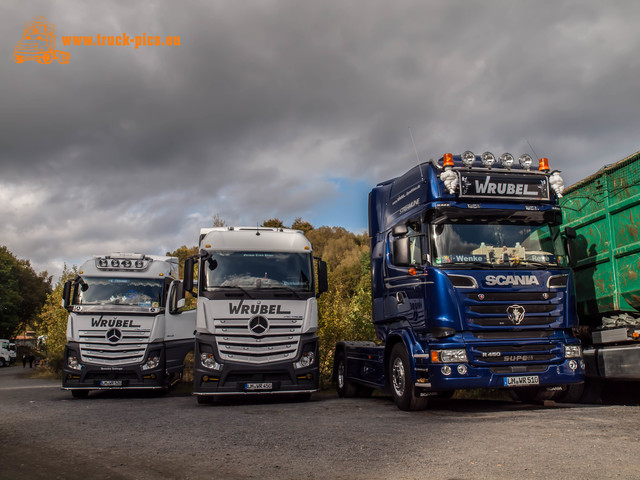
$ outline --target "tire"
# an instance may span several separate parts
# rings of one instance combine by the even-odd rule
[[[390,356],[387,370],[388,374],[389,383],[393,399],[398,408],[405,411],[413,411],[422,410],[426,408],[428,404],[428,398],[416,396],[411,374],[409,358],[404,346],[402,343],[397,343],[393,348]]]
[[[214,401],[214,397],[210,395],[197,395],[196,397],[198,405],[209,405],[213,404]]]
[[[346,363],[344,351],[336,352],[335,371],[335,376],[336,388],[339,398],[352,398],[358,396],[358,386],[354,384],[346,378]]]
[[[5,362],[4,358],[0,358],[0,368],[2,368],[6,366],[6,362]]]
[[[521,387],[510,391],[510,394],[513,399],[526,403],[537,404],[549,400],[556,400],[565,392],[561,391],[549,391],[544,387]]]
[[[82,399],[87,398],[89,394],[89,390],[71,390],[71,391],[73,398]]]
[[[558,396],[557,401],[565,403],[579,403],[582,399],[585,392],[585,386],[584,382],[579,384],[572,384],[568,385],[565,391]]]

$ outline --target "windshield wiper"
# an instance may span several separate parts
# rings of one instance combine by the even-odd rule
[[[518,264],[523,265],[536,267],[543,268],[557,267],[559,265],[555,264],[547,263],[530,260],[520,260]]]
[[[238,289],[240,290],[250,298],[255,298],[250,294],[248,290],[243,287],[239,286],[226,286],[216,285],[218,286],[213,286],[213,288],[228,289]]]
[[[289,286],[283,284],[277,286],[264,288],[270,290],[285,289],[296,295],[299,299],[303,299],[303,298],[298,291]]]
[[[457,267],[455,266],[467,267],[472,266],[470,267],[475,267],[479,266],[483,267],[490,268],[490,269],[495,268],[495,265],[488,262],[456,262],[454,263],[449,263],[441,265],[440,264],[441,269],[443,267]]]

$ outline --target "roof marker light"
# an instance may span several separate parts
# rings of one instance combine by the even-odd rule
[[[528,171],[530,170],[532,165],[533,161],[531,156],[527,154],[523,154],[519,159],[519,164],[520,162],[521,167]]]
[[[446,166],[452,167],[454,166],[453,155],[450,153],[445,153],[443,157],[444,163],[443,167],[448,167]]]
[[[473,152],[469,151],[465,151],[461,156],[462,161],[464,165],[468,168],[471,168],[476,158],[475,154]]]
[[[500,158],[501,163],[503,167],[508,169],[510,170],[515,160],[513,155],[509,153],[504,153]]]
[[[490,152],[486,152],[482,154],[481,159],[482,163],[486,168],[491,169],[496,160],[494,155]]]
[[[542,171],[546,171],[548,172],[550,170],[548,158],[544,157],[543,157],[539,159],[539,170]]]

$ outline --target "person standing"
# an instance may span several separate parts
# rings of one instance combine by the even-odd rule
[[[35,359],[35,357],[32,353],[28,355],[29,365],[31,369],[33,367],[33,363]]]
[[[27,356],[26,354],[23,354],[22,360],[23,366],[23,368],[26,368]]]

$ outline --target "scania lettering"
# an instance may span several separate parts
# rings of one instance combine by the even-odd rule
[[[178,278],[178,258],[129,253],[116,253],[105,256],[97,256],[81,265],[77,278],[64,283],[63,304],[68,310],[67,341],[64,357],[62,388],[71,391],[74,397],[86,397],[91,390],[117,389],[152,389],[165,390],[181,379],[186,354],[193,349],[196,312],[192,310],[183,311],[185,302],[182,282]]]
[[[562,217],[558,202],[564,186],[558,172],[550,172],[547,158],[540,159],[539,169],[531,170],[532,158],[523,154],[518,167],[509,153],[500,157],[500,165],[489,151],[479,157],[468,151],[458,156],[446,154],[439,160],[422,163],[401,176],[377,185],[369,195],[373,320],[379,342],[338,342],[334,358],[334,376],[339,396],[369,395],[375,389],[388,389],[399,408],[412,411],[426,407],[428,396],[449,396],[457,389],[484,388],[505,388],[523,402],[564,397],[584,380],[584,365],[580,345],[572,330],[577,324],[573,278],[565,245],[573,230],[561,230]]]
[[[200,254],[185,261],[185,290],[190,291],[194,288],[193,277],[196,261],[198,265],[197,306],[197,324],[195,344],[194,393],[201,404],[211,403],[215,397],[223,395],[288,393],[305,400],[318,389],[319,369],[317,326],[317,296],[327,289],[326,263],[318,259],[317,283],[311,245],[300,231],[278,228],[216,227],[202,229],[199,242]]]

